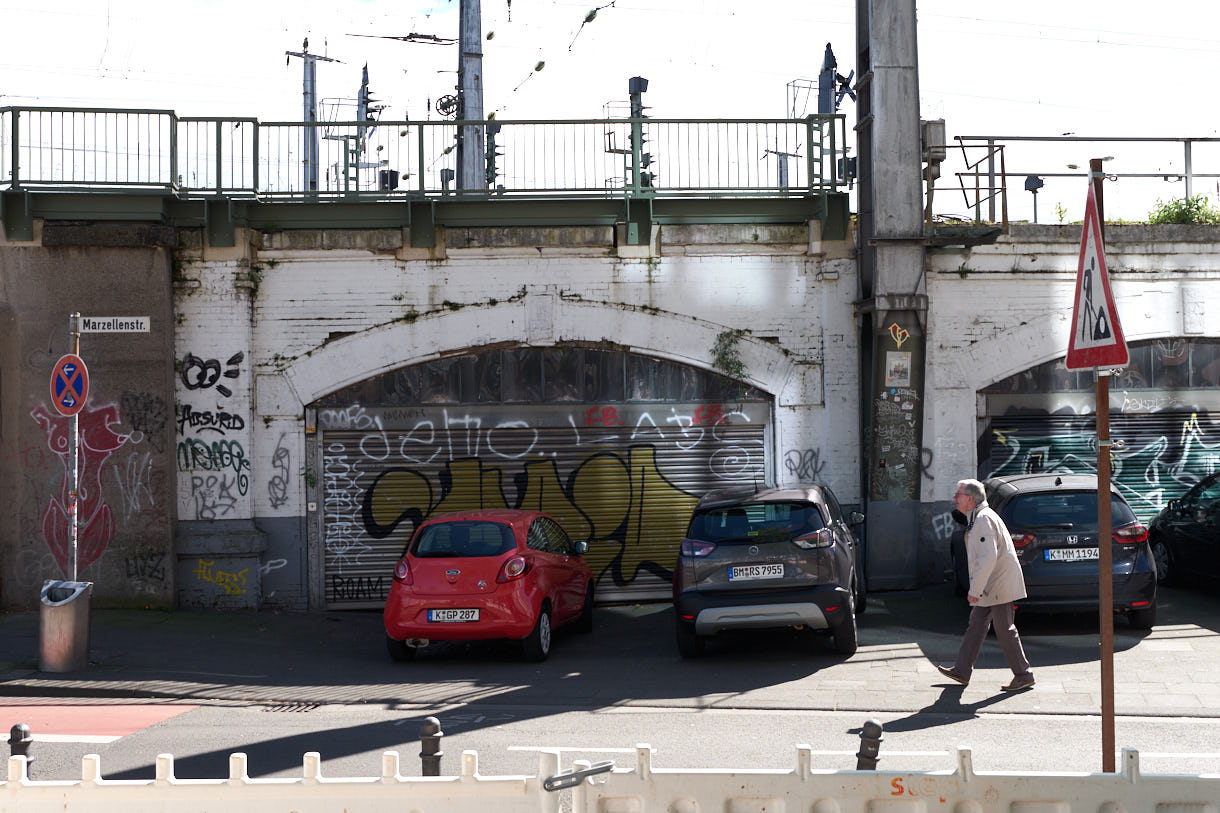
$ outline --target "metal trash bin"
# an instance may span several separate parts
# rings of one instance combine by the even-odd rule
[[[81,670],[87,667],[89,643],[90,602],[93,582],[45,580],[41,593],[39,655],[39,669],[44,672],[64,672]]]

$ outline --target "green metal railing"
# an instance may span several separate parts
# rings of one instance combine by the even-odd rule
[[[847,146],[844,116],[797,119],[614,119],[501,121],[260,122],[256,119],[178,117],[173,111],[86,108],[0,107],[0,189],[159,190],[182,197],[249,197],[268,200],[385,199],[443,196],[468,197],[731,197],[754,196],[806,197],[847,190],[839,165]],[[477,180],[459,177],[457,136],[462,128],[482,127],[487,147]]]

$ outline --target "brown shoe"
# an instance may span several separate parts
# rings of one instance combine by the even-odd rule
[[[941,665],[937,665],[938,671],[943,675],[963,685],[968,685],[970,679],[960,673],[953,667]]]
[[[1035,684],[1035,679],[1032,673],[1014,676],[1011,682],[1002,686],[1002,691],[1009,692],[1015,692],[1033,688]]]

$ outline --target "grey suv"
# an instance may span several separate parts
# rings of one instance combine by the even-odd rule
[[[673,583],[677,646],[683,658],[702,654],[706,640],[717,633],[731,630],[785,627],[830,631],[836,652],[849,655],[857,650],[856,615],[866,608],[861,548],[830,488],[820,484],[800,484],[757,491],[751,488],[714,491],[704,496],[696,506],[681,546]],[[863,514],[852,512],[849,523],[856,526],[863,521]]]

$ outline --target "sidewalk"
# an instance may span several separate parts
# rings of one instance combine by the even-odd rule
[[[746,634],[714,643],[704,658],[684,662],[675,651],[671,608],[666,604],[598,607],[592,635],[559,632],[548,662],[525,664],[508,644],[444,645],[428,649],[412,663],[392,663],[386,655],[379,612],[271,613],[216,613],[92,610],[89,668],[75,673],[54,674],[38,672],[38,612],[0,614],[0,698],[159,699],[173,700],[327,704],[373,703],[424,708],[480,702],[582,708],[614,706],[659,707],[857,710],[863,712],[974,714],[981,711],[1097,715],[1101,704],[1096,616],[1017,617],[1038,682],[1034,691],[1005,695],[998,688],[1011,677],[993,640],[987,643],[970,687],[960,687],[937,674],[934,664],[952,661],[965,624],[966,608],[944,584],[919,590],[872,594],[860,624],[861,648],[850,660],[835,656],[826,643],[787,632]],[[1149,634],[1132,631],[1122,617],[1115,620],[1115,698],[1117,715],[1217,717],[1220,708],[1220,597],[1204,589],[1165,589],[1160,596],[1160,624]]]

